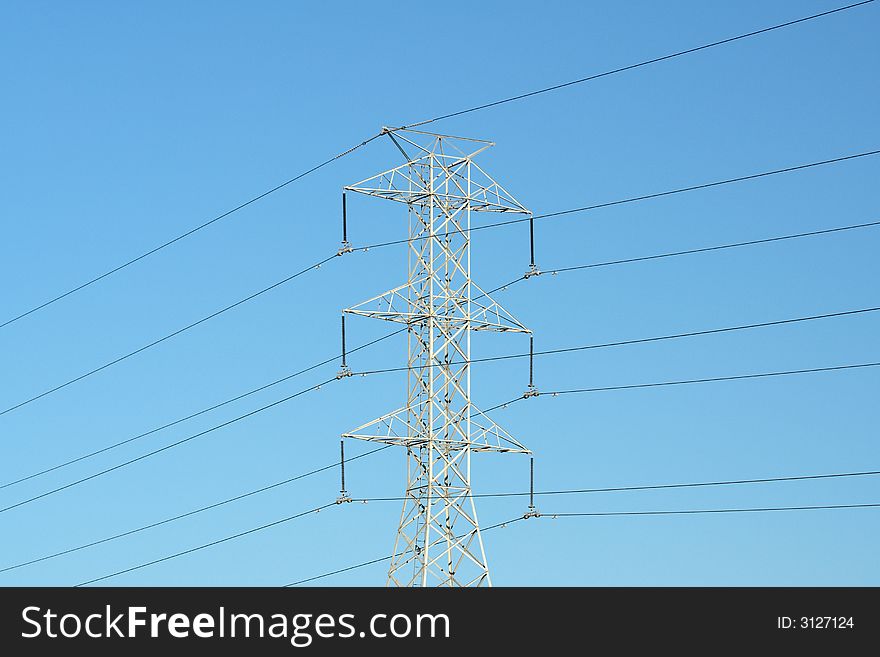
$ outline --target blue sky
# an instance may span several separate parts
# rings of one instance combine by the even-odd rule
[[[341,3],[7,3],[0,12],[2,222],[0,315],[5,319],[236,205],[375,133],[381,126],[405,123],[612,68],[839,6],[825,0],[792,2],[450,3],[443,5]],[[532,211],[544,213],[879,148],[876,32],[880,8],[870,5],[795,27],[438,124],[439,131],[497,141],[479,162]],[[597,487],[732,479],[880,469],[877,369],[529,400],[492,415],[536,453],[537,488]],[[0,331],[0,401],[7,407],[192,322],[337,250],[340,188],[400,162],[390,142],[379,141],[135,266]],[[338,311],[405,281],[404,250],[392,248],[347,256],[112,368],[0,418],[0,480],[7,481],[189,414],[338,353]],[[485,534],[496,585],[879,585],[877,509],[761,514],[533,520]],[[828,236],[534,279],[497,295],[534,332],[539,350],[877,306],[879,227]],[[131,529],[331,463],[337,456],[339,433],[403,404],[405,381],[399,374],[345,380],[101,478],[0,515],[0,567]],[[866,159],[538,223],[538,263],[543,269],[754,239],[877,220],[878,158]],[[870,315],[542,358],[535,363],[542,389],[616,385],[877,361],[880,316]],[[400,509],[397,502],[347,505],[106,581],[108,585],[278,585],[390,553]],[[148,532],[0,575],[0,584],[69,585],[175,552],[335,500],[338,474],[332,471]],[[880,480],[868,478],[685,490],[597,494],[538,500],[540,511],[652,510],[880,502]],[[73,467],[0,491],[3,506],[193,434],[334,375],[335,364]],[[472,274],[487,289],[524,272],[528,258],[527,230],[518,226],[474,233]],[[349,465],[348,484],[354,496],[400,495],[404,484],[404,455],[393,448]],[[405,213],[397,206],[359,197],[350,201],[349,232],[355,244],[405,238]],[[486,408],[522,393],[528,376],[524,361],[474,365],[472,386],[476,403]],[[521,456],[475,456],[475,492],[521,490],[528,485],[528,461]],[[350,357],[356,370],[405,364],[405,340],[391,340]],[[523,351],[521,336],[482,335],[474,340],[473,357]],[[480,520],[490,524],[524,512],[524,500],[480,499]],[[359,585],[384,584],[384,563],[320,582]],[[366,320],[349,322],[350,345],[380,336],[390,327]],[[350,456],[371,446],[351,443]]]

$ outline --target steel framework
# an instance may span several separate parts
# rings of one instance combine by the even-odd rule
[[[531,332],[474,283],[470,276],[470,233],[472,212],[531,214],[472,160],[493,142],[408,130],[385,130],[405,158],[404,164],[343,189],[405,204],[409,215],[408,260],[408,282],[342,312],[405,324],[408,335],[407,405],[342,435],[344,437],[404,446],[407,452],[407,487],[387,582],[388,586],[492,586],[471,488],[471,453],[476,452],[531,452],[472,404],[470,385],[470,331]],[[343,249],[350,248],[344,237]]]

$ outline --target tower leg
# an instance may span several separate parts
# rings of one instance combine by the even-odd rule
[[[442,586],[491,586],[488,567],[470,487],[468,472],[469,450],[456,450],[445,453],[437,448],[408,449],[408,483],[392,559],[386,585],[405,587]]]

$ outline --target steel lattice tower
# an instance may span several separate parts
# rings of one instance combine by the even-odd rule
[[[342,312],[406,324],[408,335],[408,378],[406,406],[342,435],[346,437],[404,446],[407,451],[407,485],[402,513],[387,582],[389,586],[491,586],[491,581],[471,489],[471,453],[476,452],[530,452],[472,404],[470,384],[470,331],[531,332],[470,280],[470,232],[472,212],[531,214],[472,160],[478,154],[492,146],[492,142],[413,131],[386,131],[406,159],[406,163],[344,189],[402,203],[409,212],[408,260],[409,272],[407,283]]]

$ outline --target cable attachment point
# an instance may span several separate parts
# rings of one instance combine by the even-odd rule
[[[528,270],[524,273],[523,278],[528,279],[532,277],[541,275],[543,273],[536,264],[530,264]]]
[[[347,253],[353,252],[354,250],[350,242],[346,241],[343,241],[340,246],[337,252],[336,256],[341,256]]]

